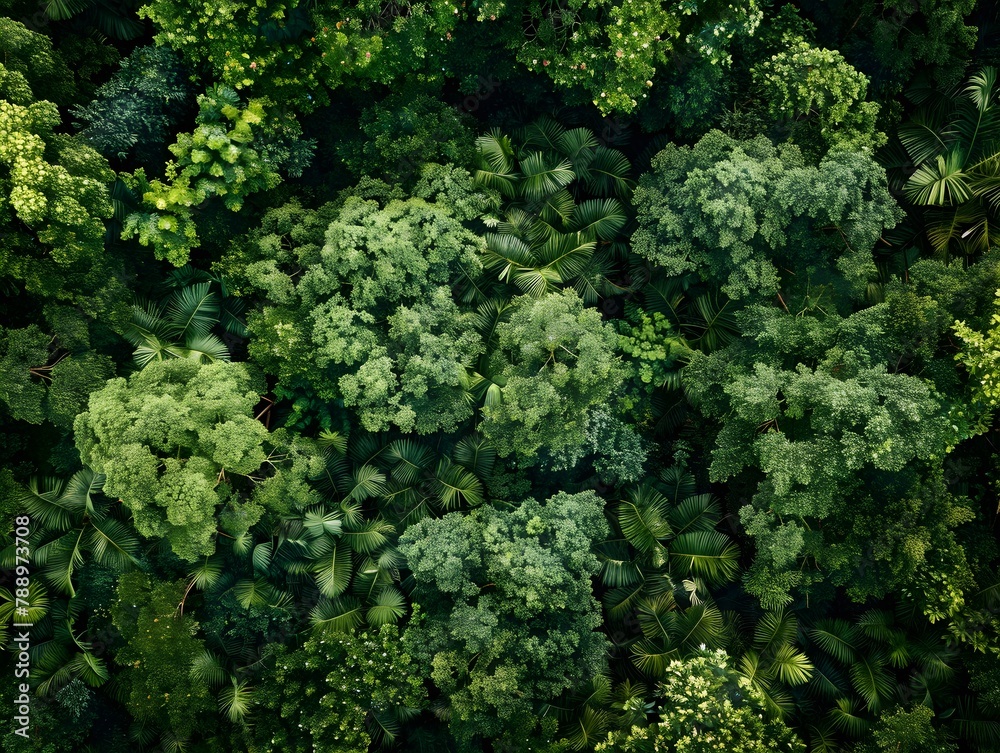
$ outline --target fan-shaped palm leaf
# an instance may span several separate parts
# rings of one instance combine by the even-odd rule
[[[778,647],[773,653],[770,663],[769,670],[782,682],[787,685],[792,686],[803,684],[809,681],[815,668],[806,655],[787,643]]]
[[[580,178],[589,191],[599,196],[617,195],[621,197],[627,196],[631,190],[631,183],[628,178],[632,166],[622,152],[602,146],[594,148],[593,158]]]
[[[406,613],[405,598],[395,587],[387,587],[380,590],[376,596],[373,604],[366,613],[366,619],[371,626],[379,626],[391,623],[403,617]]]
[[[828,713],[828,718],[832,727],[853,737],[858,738],[862,737],[868,729],[870,725],[867,719],[859,714],[853,703],[848,698],[840,698],[835,701],[835,705]]]
[[[205,649],[192,659],[191,674],[195,679],[210,686],[217,687],[222,685],[226,682],[228,675],[220,658],[211,651]]]
[[[231,686],[223,689],[219,695],[219,708],[231,722],[237,723],[243,720],[249,712],[254,702],[253,697],[253,688],[249,686],[248,681],[238,681],[233,677]]]
[[[637,583],[643,581],[643,573],[639,566],[630,559],[628,547],[624,541],[608,541],[598,544],[595,548],[595,552],[601,564],[600,577],[602,582],[610,588],[617,588]]]
[[[876,712],[880,709],[885,701],[891,697],[895,686],[891,678],[885,670],[886,659],[880,653],[876,652],[871,654],[861,654],[855,662],[850,666],[850,673],[852,685],[865,701],[869,711]]]
[[[662,677],[670,663],[681,658],[680,653],[676,647],[666,646],[656,641],[644,639],[633,644],[631,651],[633,663],[641,671],[654,678]]]
[[[554,271],[558,276],[553,282],[568,282],[582,273],[591,259],[596,248],[596,242],[587,239],[581,232],[570,234],[560,234],[550,238],[543,244],[533,249],[533,253],[539,266],[543,267],[543,271]]]
[[[579,232],[586,237],[591,237],[606,241],[612,241],[627,223],[627,216],[620,202],[615,198],[584,200],[577,207],[568,226],[570,230]]]
[[[452,451],[452,457],[454,461],[474,474],[481,479],[488,477],[492,472],[497,454],[495,449],[486,438],[477,433],[473,433],[459,440]]]
[[[221,557],[206,557],[202,560],[189,571],[188,576],[192,579],[194,586],[200,590],[212,587],[218,583],[222,577],[223,571],[223,563]]]
[[[378,496],[384,492],[386,477],[375,466],[363,465],[355,469],[352,475],[351,486],[345,496],[346,500],[362,501],[369,498]]]
[[[677,606],[672,594],[668,592],[653,597],[641,599],[638,603],[636,614],[641,630],[646,638],[657,640],[668,640],[677,628],[676,622],[677,618],[676,610]]]
[[[63,479],[51,477],[36,478],[32,477],[28,481],[18,499],[19,507],[38,523],[47,528],[52,528],[58,530],[67,530],[73,523],[74,512],[60,501],[66,487],[66,483]]]
[[[210,282],[201,282],[174,291],[167,302],[165,318],[169,322],[176,337],[181,339],[195,335],[207,335],[220,318],[220,304],[218,296],[212,291]]]
[[[720,519],[720,510],[718,500],[711,494],[702,494],[688,497],[683,501],[669,510],[668,519],[674,532],[678,534],[693,532],[714,530]]]
[[[184,357],[202,363],[211,363],[217,361],[230,361],[229,349],[222,340],[215,335],[210,333],[193,335],[184,340]]]
[[[409,439],[401,439],[390,444],[384,456],[386,461],[392,464],[391,468],[393,479],[405,485],[412,485],[427,470],[434,458],[434,452],[427,446],[415,440]]]
[[[576,177],[573,171],[571,163],[565,159],[557,161],[540,152],[535,152],[524,157],[519,164],[520,171],[522,176],[518,187],[520,194],[532,201],[541,202],[569,184]]]

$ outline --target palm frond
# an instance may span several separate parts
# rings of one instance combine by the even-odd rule
[[[342,536],[350,545],[353,550],[364,554],[370,554],[388,542],[388,534],[395,532],[395,526],[379,517],[363,522],[359,525],[345,528]]]
[[[809,636],[814,640],[819,647],[835,659],[844,664],[850,664],[854,662],[860,646],[860,636],[857,630],[850,622],[841,619],[819,620],[813,629],[808,631]]]
[[[586,237],[594,237],[603,241],[612,241],[624,227],[627,221],[627,216],[623,207],[616,198],[584,200],[576,208],[568,227],[569,230],[579,232]]]
[[[412,439],[399,439],[390,444],[385,454],[386,461],[392,464],[392,475],[395,481],[408,485],[415,483],[428,468],[433,461],[434,453],[430,447]]]
[[[198,681],[213,687],[222,686],[226,681],[229,675],[224,668],[221,659],[209,650],[205,649],[192,660],[191,669],[192,676]]]
[[[219,708],[231,722],[236,723],[244,720],[254,702],[253,697],[253,688],[245,681],[238,681],[233,677],[231,686],[223,689],[219,695]]]
[[[317,584],[321,593],[327,597],[336,597],[343,593],[349,586],[352,573],[351,551],[347,543],[324,539],[318,544],[319,551],[315,553],[312,569],[315,574]]]
[[[670,547],[670,558],[672,565],[686,574],[692,574],[714,584],[719,584],[732,580],[739,570],[739,549],[726,534],[718,531],[697,531],[677,535]]]
[[[468,470],[480,479],[487,478],[492,472],[497,455],[495,448],[486,438],[476,432],[464,437],[457,442],[452,452],[452,457],[455,462]]]
[[[367,610],[366,617],[369,624],[373,626],[379,626],[391,623],[403,617],[406,612],[406,602],[402,594],[394,587],[386,587],[381,589],[375,597],[374,604]]]
[[[861,654],[855,662],[850,666],[850,675],[853,687],[860,694],[867,704],[868,711],[877,712],[891,696],[895,686],[891,678],[885,670],[886,661],[878,653],[872,654]]]
[[[174,291],[167,302],[165,316],[177,338],[184,339],[191,336],[208,335],[215,324],[220,320],[220,305],[218,296],[212,291],[210,282],[201,282]]]
[[[770,669],[780,681],[787,685],[792,686],[800,685],[808,682],[813,674],[814,666],[805,654],[786,643],[778,647],[771,658]]]
[[[789,645],[794,641],[797,633],[797,620],[794,615],[782,609],[765,613],[755,626],[753,642],[754,647],[764,655],[773,656],[781,646]]]
[[[326,634],[350,632],[363,622],[362,605],[358,600],[351,597],[342,597],[335,599],[322,599],[313,609],[310,614],[310,620],[313,627],[317,632]]]
[[[666,516],[667,500],[653,488],[643,486],[629,492],[628,499],[619,503],[617,515],[619,525],[628,542],[642,553],[650,553],[663,550],[663,546],[659,541],[672,535],[672,530]]]
[[[484,497],[482,485],[478,478],[463,467],[446,459],[441,459],[434,472],[432,484],[437,498],[442,508],[450,511],[462,506],[473,507],[483,503]]]
[[[594,150],[593,158],[587,167],[585,175],[581,176],[582,181],[590,192],[599,196],[607,196],[616,195],[620,197],[625,197],[630,193],[632,185],[628,178],[632,166],[622,152],[602,146],[597,146]]]
[[[712,494],[701,494],[688,497],[669,511],[668,519],[674,531],[678,534],[693,532],[714,530],[720,519],[720,509],[718,501]]]
[[[522,176],[518,187],[521,194],[531,201],[541,202],[551,195],[568,185],[575,177],[571,163],[565,159],[557,161],[540,152],[535,152],[524,157],[520,162],[519,166]]]

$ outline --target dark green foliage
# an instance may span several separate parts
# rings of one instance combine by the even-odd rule
[[[166,147],[172,131],[180,122],[191,102],[193,92],[176,53],[165,47],[140,47],[124,60],[112,79],[97,90],[95,100],[87,105],[74,108],[73,116],[81,121],[80,136],[106,156],[121,159],[132,156],[142,164],[152,167],[166,156]]]
[[[607,533],[599,497],[590,492],[573,495],[561,493],[541,505],[530,498],[508,512],[483,506],[465,517],[455,513],[409,527],[399,544],[416,581],[415,613],[404,635],[404,645],[444,696],[454,735],[467,746],[477,737],[500,737],[512,743],[526,738],[537,724],[533,713],[539,705],[602,668],[606,641],[592,630],[600,624],[597,604],[590,592],[590,578],[598,570],[598,561],[589,548]]]
[[[17,661],[22,630],[30,631],[30,738],[8,721],[1,747],[22,753],[597,753],[771,753],[997,753],[1000,739],[1000,435],[1000,262],[998,236],[997,8],[968,0],[651,3],[647,0],[254,0],[0,0],[0,647]],[[8,673],[2,688],[7,706],[20,691]]]

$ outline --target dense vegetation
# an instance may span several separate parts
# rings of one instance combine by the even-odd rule
[[[1000,10],[976,0],[755,0],[743,2],[364,0],[0,0],[0,567],[0,646],[16,653],[14,621],[31,621],[30,735],[5,722],[0,747],[12,753],[644,752],[997,753],[1000,742],[1000,217]],[[15,519],[30,518],[30,576],[16,577]],[[0,683],[9,710],[20,682],[5,668]]]

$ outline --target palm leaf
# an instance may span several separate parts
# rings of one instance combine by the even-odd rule
[[[210,363],[218,361],[228,362],[231,358],[229,350],[223,341],[214,334],[193,334],[185,340],[184,345],[186,352],[184,357],[201,363]]]
[[[770,671],[774,673],[780,681],[787,685],[794,686],[808,682],[815,668],[806,655],[787,643],[778,647],[771,658]]]
[[[669,511],[668,518],[672,528],[677,534],[702,531],[713,531],[720,520],[720,512],[718,500],[711,494],[701,494],[694,496],[690,496]]]
[[[705,579],[711,583],[719,584],[734,579],[739,569],[739,549],[726,534],[716,531],[698,531],[678,535],[670,545],[670,557],[672,564],[686,574],[692,574]]]
[[[946,155],[938,155],[935,162],[922,164],[910,177],[904,187],[904,193],[911,202],[922,205],[951,206],[960,204],[972,198],[973,194],[969,184],[971,179],[963,170],[964,156],[959,152],[950,152]]]
[[[835,705],[828,713],[828,718],[832,727],[855,738],[861,738],[869,728],[869,722],[864,717],[859,715],[853,703],[846,698],[840,698],[835,701]]]
[[[850,668],[850,674],[853,687],[864,699],[870,711],[877,712],[892,694],[895,687],[891,677],[886,673],[884,667],[886,663],[882,657],[877,654],[870,655],[862,654]]]
[[[61,479],[52,477],[44,477],[38,478],[32,477],[18,498],[18,506],[44,527],[56,529],[61,531],[70,528],[73,524],[73,511],[60,501],[66,487],[65,481]]]
[[[99,474],[89,468],[85,468],[73,474],[67,483],[64,490],[59,499],[60,504],[78,515],[86,514],[100,517],[93,504],[93,496],[102,490],[106,479],[104,474]]]
[[[559,277],[553,282],[568,282],[582,273],[591,259],[596,248],[596,243],[586,238],[582,233],[559,234],[549,239],[543,244],[533,250],[538,265],[542,267],[542,272],[552,271]]]
[[[351,597],[342,597],[335,599],[322,599],[313,609],[310,614],[310,621],[316,631],[326,634],[350,632],[363,622],[361,602]]]
[[[174,291],[166,304],[166,319],[170,324],[177,339],[184,339],[190,336],[208,335],[213,327],[219,322],[220,306],[218,297],[211,289],[211,282],[202,282]]]
[[[755,626],[753,642],[754,647],[764,655],[773,656],[781,646],[792,644],[797,633],[797,620],[793,614],[787,612],[783,609],[765,613]]]
[[[478,478],[460,465],[451,462],[446,459],[442,459],[435,470],[432,483],[437,498],[442,508],[446,510],[453,510],[463,506],[473,507],[483,503],[484,497],[482,485]]]
[[[672,535],[672,530],[666,516],[667,500],[655,490],[645,486],[629,492],[628,499],[619,503],[617,515],[619,525],[628,542],[642,553],[649,553],[662,550],[663,546],[659,541]]]
[[[76,654],[68,666],[75,676],[80,677],[88,686],[97,687],[104,683],[109,677],[109,672],[103,659],[87,651]]]
[[[345,496],[346,500],[362,501],[368,498],[377,496],[384,493],[386,477],[376,468],[369,465],[363,465],[355,469],[351,479],[351,487]]]
[[[639,601],[636,613],[637,618],[644,637],[655,640],[669,640],[676,629],[676,603],[671,593],[667,592],[651,598],[644,598]]]
[[[453,460],[481,479],[486,478],[492,473],[497,454],[495,449],[487,439],[478,433],[474,433],[460,439],[456,444],[452,452]]]
[[[363,522],[356,527],[346,528],[342,535],[354,551],[366,554],[370,554],[388,542],[387,534],[395,532],[395,527],[380,517]]]
[[[519,186],[520,193],[528,199],[532,201],[540,202],[569,184],[575,177],[571,163],[564,159],[557,162],[539,151],[525,156],[520,162],[519,166],[522,177]]]
[[[303,529],[311,539],[326,535],[335,536],[341,534],[343,523],[337,511],[328,511],[319,505],[306,511],[302,519]]]
[[[201,590],[212,587],[221,579],[223,571],[223,563],[221,557],[205,557],[202,561],[197,564],[188,574],[193,581],[195,587]]]
[[[332,541],[324,538],[319,544],[320,549],[312,566],[320,592],[326,597],[337,597],[348,588],[352,572],[351,550],[346,543]]]
[[[630,559],[627,545],[623,542],[608,541],[598,544],[595,548],[595,552],[601,564],[600,577],[602,582],[609,588],[616,588],[634,584],[643,580],[642,570]]]
[[[375,599],[374,605],[367,610],[366,617],[368,623],[373,626],[379,626],[391,623],[403,617],[406,611],[405,600],[402,594],[395,587],[387,587],[380,590]]]
[[[137,558],[140,547],[139,541],[130,528],[117,520],[109,519],[91,521],[88,543],[95,559],[99,563],[121,571],[140,564]]]
[[[434,457],[434,452],[427,446],[411,439],[400,439],[390,444],[385,454],[386,461],[392,464],[392,475],[394,479],[403,484],[414,484],[429,466]]]
[[[613,198],[583,201],[577,206],[568,229],[581,233],[587,237],[593,237],[605,241],[613,240],[626,224],[627,216],[624,209],[619,201]]]
[[[209,650],[204,649],[192,660],[191,669],[192,676],[198,681],[216,687],[225,683],[228,675],[223,666],[221,659]]]
[[[219,695],[219,708],[227,717],[230,721],[236,723],[241,721],[245,718],[253,703],[253,690],[246,681],[238,681],[233,677],[231,686],[223,689]]]
[[[697,605],[693,605],[677,615],[676,620],[676,635],[678,644],[686,647],[688,651],[692,651],[702,644],[710,648],[716,648],[720,647],[725,638],[722,615],[719,609],[714,605],[702,603]]]
[[[525,149],[540,149],[558,152],[562,152],[561,140],[566,134],[566,129],[553,118],[547,115],[541,117],[533,123],[524,128],[522,139]]]
[[[816,642],[819,647],[839,662],[846,664],[854,663],[859,647],[860,636],[855,627],[845,620],[839,619],[818,621],[813,629],[808,631],[809,636]]]
[[[624,198],[631,190],[631,184],[628,178],[631,168],[629,161],[622,152],[602,146],[597,146],[594,151],[593,158],[581,178],[588,191],[599,196],[609,196],[613,194]]]
[[[670,662],[681,659],[680,654],[676,647],[667,646],[652,640],[645,639],[635,642],[631,649],[632,661],[639,670],[655,678],[663,677]]]

